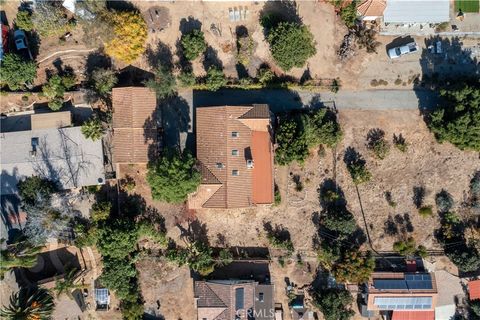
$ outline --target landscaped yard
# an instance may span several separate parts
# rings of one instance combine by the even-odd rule
[[[477,13],[479,12],[480,4],[480,0],[455,0],[455,10],[458,11],[460,10],[464,12],[468,12]]]

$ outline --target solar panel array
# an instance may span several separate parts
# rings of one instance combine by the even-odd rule
[[[433,289],[432,279],[430,274],[406,274],[404,279],[374,279],[373,282],[375,288],[381,290],[429,290]]]
[[[424,310],[432,308],[432,297],[374,297],[374,304],[381,310]]]
[[[109,294],[108,289],[102,288],[98,288],[100,289],[95,289],[95,299],[98,305],[104,305],[108,304],[108,300]]]

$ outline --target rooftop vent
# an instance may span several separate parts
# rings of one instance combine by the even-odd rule
[[[251,169],[254,168],[254,161],[250,159],[248,160],[247,161],[247,168]]]

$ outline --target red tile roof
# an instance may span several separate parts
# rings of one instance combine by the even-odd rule
[[[269,116],[268,105],[255,105],[251,106],[225,106],[196,108],[196,127],[197,157],[202,167],[202,184],[214,184],[219,183],[223,185],[203,204],[203,207],[214,208],[237,208],[248,207],[256,203],[273,203],[273,166],[272,162],[273,150],[268,130],[269,126]],[[254,161],[254,168],[248,168],[246,162],[250,159]],[[238,171],[238,175],[231,174],[234,170]],[[232,132],[237,132],[237,137],[232,136]],[[260,172],[266,170],[270,172]]]
[[[252,180],[253,202],[256,204],[269,204],[273,202],[273,153],[271,149],[272,148],[271,139],[269,132],[253,131],[252,134],[252,156],[254,160],[254,164]]]
[[[114,163],[147,163],[155,151],[155,147],[157,139],[156,126],[156,109],[157,105],[156,96],[154,92],[147,88],[139,87],[123,87],[112,89],[113,119],[113,153]]]
[[[473,300],[480,299],[480,280],[473,280],[475,281],[470,281],[468,282],[469,296],[470,300]]]
[[[435,312],[433,311],[394,311],[392,316],[392,320],[434,320],[435,318]]]

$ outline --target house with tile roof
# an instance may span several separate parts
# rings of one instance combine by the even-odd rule
[[[357,10],[358,16],[364,21],[372,21],[383,17],[383,14],[386,7],[386,4],[387,0],[364,0],[359,6],[358,4]]]
[[[157,111],[157,102],[155,93],[148,88],[142,87],[121,87],[112,89],[113,119],[113,162],[116,164],[145,164],[154,158],[158,150],[158,129],[160,126]]]
[[[275,313],[273,297],[273,284],[261,284],[252,280],[210,280],[208,281],[195,281],[194,286],[195,307],[196,307],[198,320],[226,320],[239,319],[273,320]]]
[[[271,123],[271,115],[268,105],[202,107],[196,109],[196,131],[197,157],[202,177],[201,185],[194,194],[190,195],[188,201],[190,209],[207,208],[241,208],[264,204],[271,204],[274,198],[273,167],[273,149]]]
[[[367,308],[368,311],[377,311],[391,313],[394,320],[411,319],[433,320],[435,316],[435,308],[438,295],[437,287],[434,273],[419,272],[415,273],[391,272],[377,272],[372,274],[367,286],[368,301]]]

